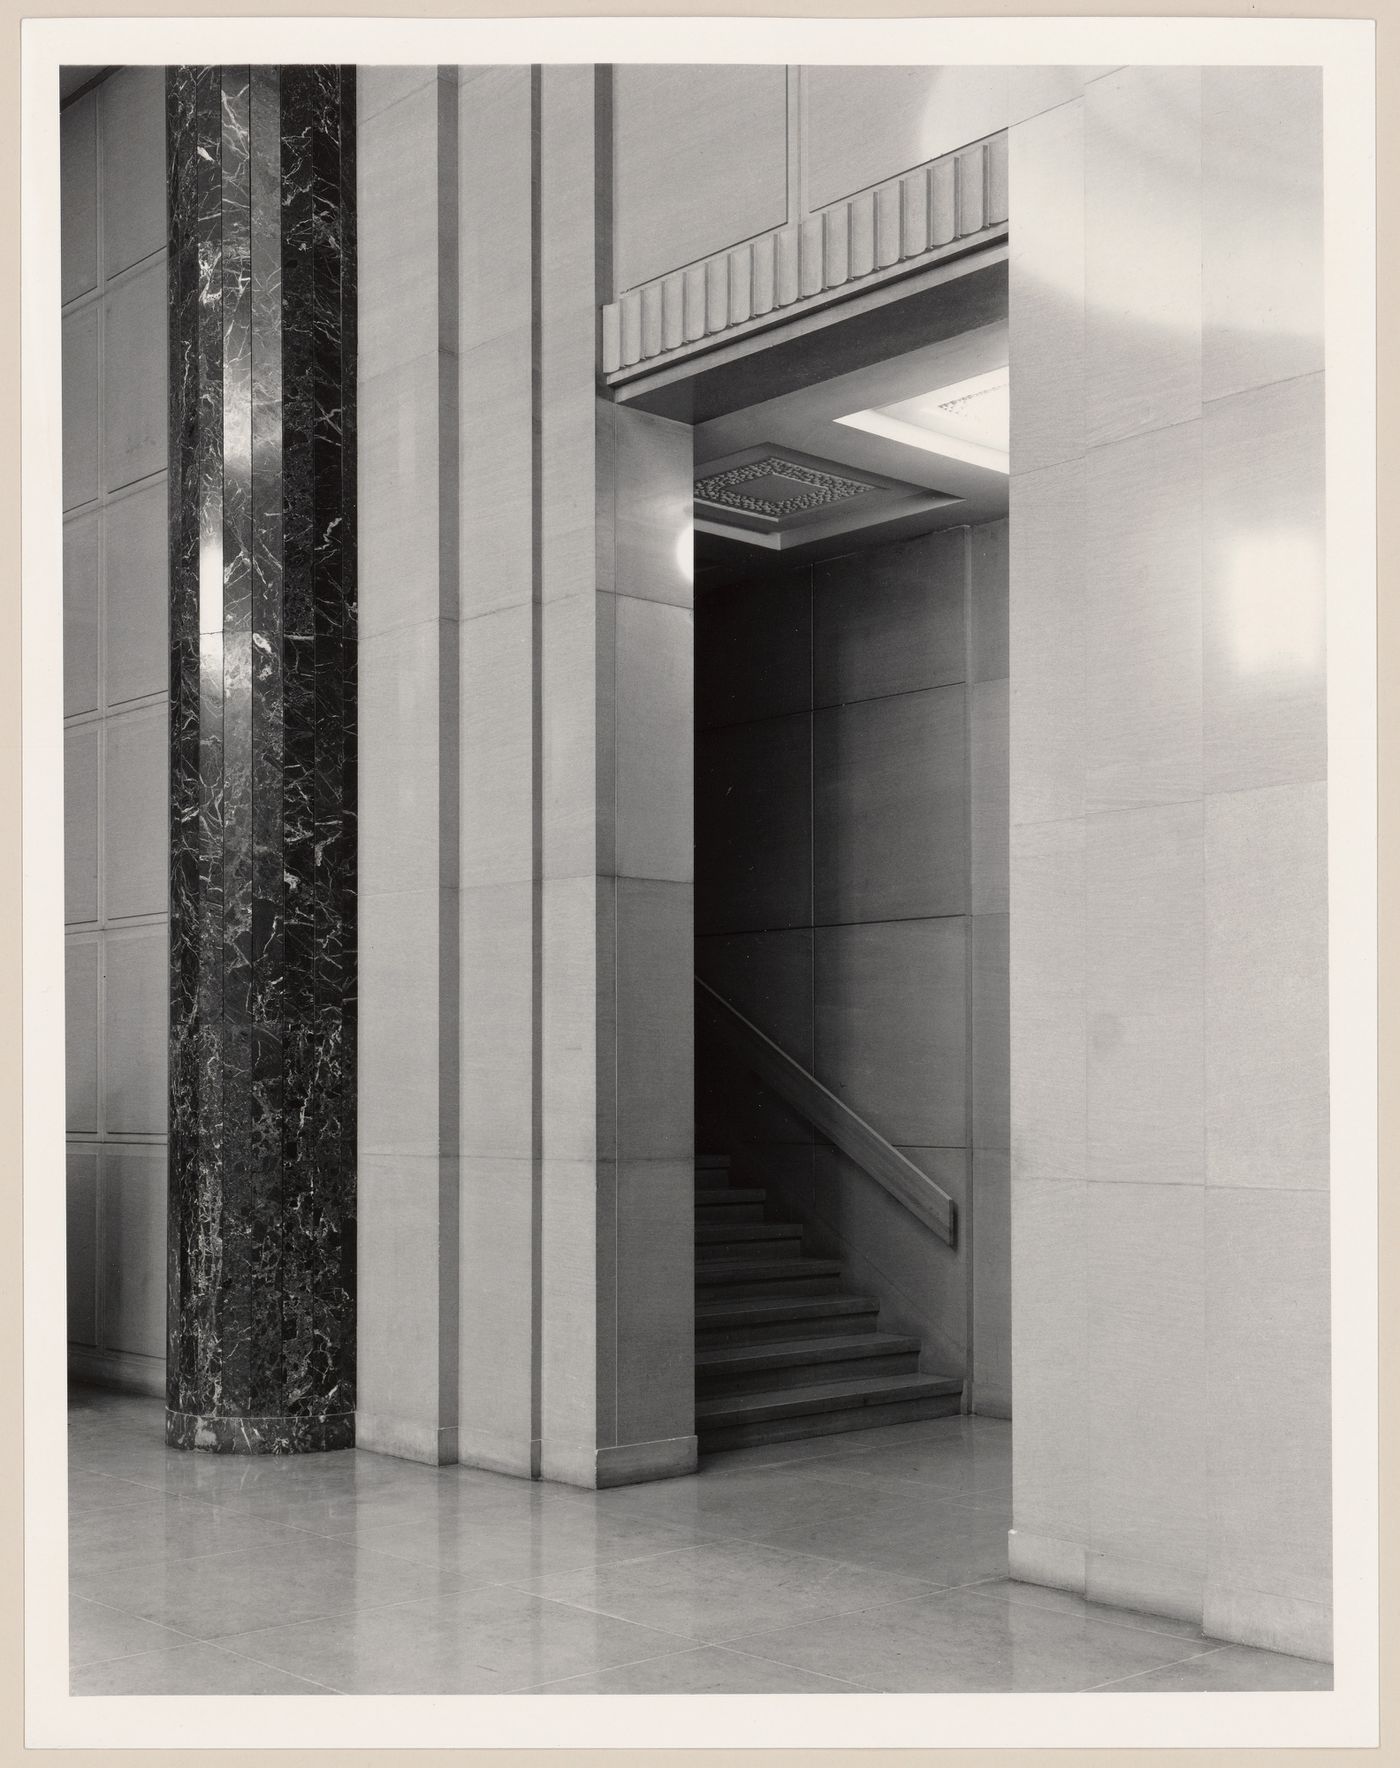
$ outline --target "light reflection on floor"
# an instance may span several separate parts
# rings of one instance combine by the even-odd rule
[[[695,1477],[593,1493],[452,1467],[435,1469],[361,1451],[291,1458],[220,1457],[164,1449],[159,1402],[75,1388],[70,1407],[71,1686],[75,1694],[907,1692],[1280,1690],[1330,1688],[1330,1666],[1209,1640],[1189,1626],[1006,1581],[1011,1475],[1011,1426],[990,1419],[942,1419],[713,1456]]]

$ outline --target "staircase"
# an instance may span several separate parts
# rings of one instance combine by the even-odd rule
[[[960,1412],[962,1377],[919,1373],[919,1340],[878,1331],[878,1301],[844,1291],[840,1261],[803,1256],[801,1225],[768,1221],[765,1190],[732,1183],[729,1156],[709,1154],[696,1156],[696,1428],[701,1452],[828,1434]]]

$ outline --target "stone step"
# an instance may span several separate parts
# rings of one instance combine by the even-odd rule
[[[740,1221],[696,1228],[696,1244],[716,1243],[726,1238],[757,1241],[785,1239],[802,1236],[801,1223],[761,1221],[755,1222]]]
[[[842,1294],[809,1296],[770,1292],[738,1297],[719,1291],[705,1291],[696,1297],[695,1318],[697,1347],[789,1341],[798,1337],[874,1332],[878,1315],[878,1302],[872,1297]]]
[[[916,1373],[920,1345],[918,1339],[875,1331],[855,1332],[834,1336],[816,1336],[754,1344],[715,1345],[696,1350],[696,1389],[701,1396],[774,1390],[840,1381],[851,1376]]]
[[[839,1261],[813,1258],[755,1258],[696,1261],[697,1299],[712,1297],[717,1290],[731,1296],[770,1294],[776,1286],[786,1295],[837,1293],[841,1271]]]
[[[826,1434],[954,1413],[961,1409],[962,1379],[954,1376],[899,1374],[871,1377],[858,1377],[794,1388],[709,1396],[696,1401],[696,1429],[702,1451]]]
[[[799,1234],[760,1241],[745,1241],[728,1232],[720,1240],[696,1246],[696,1261],[697,1273],[714,1264],[782,1257],[798,1257],[802,1255],[802,1244]]]
[[[731,1184],[731,1160],[725,1155],[695,1155],[695,1337],[696,1429],[702,1451],[823,1435],[960,1412],[962,1378],[919,1373],[919,1340],[878,1330],[879,1301],[842,1292],[843,1266],[836,1260],[802,1256],[802,1225],[766,1221],[767,1192],[744,1182]]]
[[[762,1203],[742,1203],[738,1205],[726,1204],[697,1204],[695,1211],[695,1222],[697,1229],[701,1226],[721,1226],[727,1223],[760,1222],[764,1220],[764,1209]]]
[[[800,1224],[770,1222],[759,1220],[696,1224],[693,1234],[698,1260],[748,1256],[751,1249],[798,1252],[803,1232]]]

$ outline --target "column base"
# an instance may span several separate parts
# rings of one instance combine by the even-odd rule
[[[165,1441],[171,1447],[215,1453],[257,1455],[325,1452],[353,1448],[355,1441],[355,1413],[349,1412],[287,1416],[225,1416],[182,1413],[166,1408]]]
[[[698,1467],[697,1438],[693,1435],[613,1446],[579,1445],[546,1438],[542,1446],[542,1474],[545,1479],[595,1490],[694,1474]]]

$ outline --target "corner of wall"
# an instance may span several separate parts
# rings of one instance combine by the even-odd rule
[[[1036,1534],[1013,1526],[1008,1532],[1008,1551],[1009,1573],[1013,1580],[1065,1590],[1082,1596],[1085,1590],[1086,1554],[1083,1545]]]

